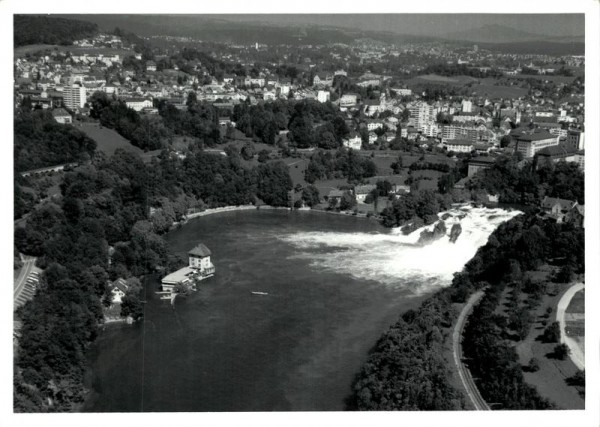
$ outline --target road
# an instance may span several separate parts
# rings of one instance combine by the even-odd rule
[[[469,398],[476,410],[490,410],[490,408],[480,394],[469,371],[462,361],[462,333],[468,316],[473,308],[482,297],[485,291],[481,290],[471,296],[460,313],[453,331],[453,354],[455,363],[463,386]]]
[[[18,276],[14,282],[14,303],[16,304],[17,300],[25,288],[26,281],[30,274],[34,270],[36,258],[28,256],[20,255],[23,261],[23,265],[20,271]]]
[[[565,328],[566,324],[565,319],[565,312],[572,298],[576,293],[584,288],[584,283],[575,283],[565,292],[557,304],[556,319],[559,323],[560,327],[560,341],[568,346],[570,350],[570,358],[580,371],[585,369],[585,358],[584,353],[576,341],[566,335]]]

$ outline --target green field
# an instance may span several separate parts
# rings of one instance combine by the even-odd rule
[[[150,163],[152,157],[160,155],[161,150],[157,150],[145,152],[141,149],[131,144],[130,142],[115,131],[105,127],[101,127],[96,123],[81,123],[80,125],[76,124],[74,125],[85,133],[97,143],[97,150],[103,152],[108,156],[113,155],[116,149],[121,148],[125,150],[139,155],[145,163]]]
[[[518,98],[527,95],[527,89],[519,87],[520,82],[517,77],[513,77],[515,85],[506,84],[505,81],[500,84],[501,80],[492,78],[479,79],[468,76],[461,75],[449,77],[433,74],[418,76],[410,79],[405,82],[409,87],[419,87],[426,84],[446,85],[450,87],[461,88],[467,87],[471,95],[492,98]],[[556,78],[560,79],[560,76],[548,76],[548,79]],[[545,76],[531,76],[537,78],[541,78]],[[574,78],[566,78],[572,81]]]
[[[443,83],[458,85],[464,85],[468,83],[478,80],[469,76],[460,75],[448,77],[435,74],[428,74],[415,77],[415,82],[423,82],[439,84],[445,84]]]
[[[473,84],[470,88],[475,95],[490,98],[508,98],[510,99],[523,97],[527,95],[528,90],[520,87],[516,85],[512,86],[506,85],[497,85],[493,83],[493,79],[482,79],[480,83]]]
[[[117,148],[122,148],[128,151],[143,155],[144,151],[138,147],[134,146],[126,139],[112,129],[101,127],[96,123],[82,123],[74,125],[85,133],[97,143],[97,150],[105,153],[106,155],[111,156]]]
[[[514,76],[508,76],[509,79],[520,80],[525,80],[531,78],[536,80],[553,82],[556,83],[565,83],[567,84],[573,82],[577,76],[570,76],[572,77],[564,76],[540,75],[525,75],[521,74]]]
[[[585,313],[585,291],[583,290],[576,293],[571,300],[566,310],[566,313]]]

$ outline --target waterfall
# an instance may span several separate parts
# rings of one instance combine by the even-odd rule
[[[420,228],[405,236],[399,229],[392,229],[384,233],[303,232],[278,237],[298,249],[295,258],[309,260],[310,267],[353,276],[358,279],[375,281],[387,286],[411,287],[416,294],[450,284],[454,273],[461,271],[464,266],[487,241],[492,232],[502,223],[522,213],[512,210],[480,208],[469,206],[460,206],[441,213],[437,216],[445,223],[445,236],[426,244],[418,244],[422,232],[426,230],[432,233],[437,223]],[[462,233],[453,244],[449,238],[453,224],[461,224]],[[438,231],[444,227],[438,227]]]

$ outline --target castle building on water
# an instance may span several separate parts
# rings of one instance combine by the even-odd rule
[[[182,268],[164,277],[161,282],[163,291],[172,291],[178,286],[182,286],[195,290],[195,286],[196,282],[211,277],[215,274],[215,267],[211,261],[211,251],[205,245],[201,243],[188,252],[188,266]]]

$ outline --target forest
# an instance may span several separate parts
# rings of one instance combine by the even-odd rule
[[[56,123],[49,111],[39,110],[30,111],[21,110],[15,115],[14,124],[14,149],[15,171],[19,172],[51,166],[88,160],[93,154],[97,143],[72,125]]]
[[[76,40],[92,37],[98,33],[98,29],[97,25],[92,23],[78,20],[52,17],[29,15],[14,15],[14,46],[16,47],[33,44],[47,44],[70,45]]]
[[[339,149],[334,153],[322,150],[317,150],[311,157],[305,173],[305,180],[311,184],[320,179],[347,178],[348,183],[360,183],[363,179],[375,176],[377,173],[377,168],[374,162],[369,158],[361,156],[352,150]]]
[[[267,144],[274,144],[280,130],[289,129],[288,137],[297,148],[306,148],[314,146],[325,149],[334,149],[342,146],[342,141],[350,132],[340,112],[330,103],[322,103],[312,100],[295,101],[287,100],[278,100],[271,103],[252,106],[245,104],[239,104],[234,107],[232,118],[236,124],[236,128],[245,133],[249,137],[253,137]]]
[[[145,115],[141,116],[134,110],[126,106],[125,102],[112,97],[103,92],[95,92],[88,101],[91,107],[90,116],[100,121],[101,125],[114,129],[125,138],[130,140],[132,144],[145,150],[154,150],[166,147],[172,135],[171,131],[166,127],[160,117],[154,117]]]
[[[585,204],[584,183],[584,174],[575,162],[560,162],[552,164],[548,164],[538,167],[536,158],[530,163],[520,168],[518,163],[520,158],[513,156],[503,156],[496,161],[491,168],[482,171],[471,178],[467,188],[471,190],[485,189],[491,194],[498,194],[501,202],[537,205],[545,196],[554,197],[577,201],[581,204]]]

